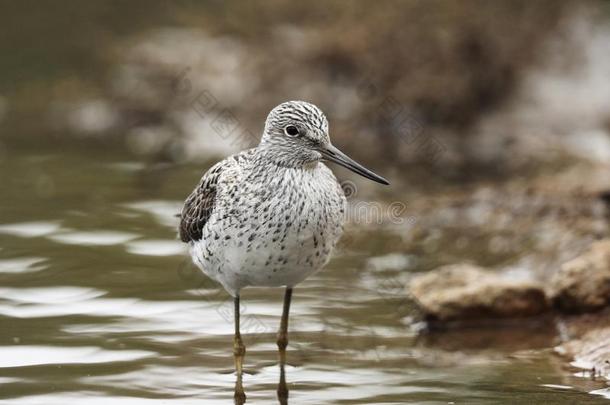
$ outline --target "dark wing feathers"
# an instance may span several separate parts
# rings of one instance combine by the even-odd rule
[[[246,165],[255,153],[255,149],[249,149],[234,155],[216,164],[206,172],[195,189],[187,199],[180,215],[181,218],[179,232],[181,240],[186,243],[201,240],[204,227],[211,215],[216,203],[218,185],[223,175],[231,171],[240,166]],[[225,181],[229,178],[225,175]]]
[[[216,195],[218,180],[223,168],[222,162],[213,167],[204,175],[195,189],[186,200],[182,211],[179,230],[180,238],[183,242],[197,241],[202,238],[202,231],[212,212],[215,204]]]

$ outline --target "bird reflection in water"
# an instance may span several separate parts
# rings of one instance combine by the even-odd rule
[[[286,383],[285,372],[285,364],[280,362],[280,379],[278,384],[277,393],[278,400],[280,405],[288,405],[288,399],[289,393],[288,388]]]
[[[288,405],[289,392],[286,381],[285,364],[286,363],[280,362],[280,378],[278,383],[277,392],[278,403],[281,405]],[[246,403],[246,395],[243,387],[242,372],[238,372],[235,384],[234,395],[234,405],[242,405]]]

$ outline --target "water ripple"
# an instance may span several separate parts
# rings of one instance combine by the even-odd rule
[[[60,229],[60,225],[56,222],[47,222],[41,221],[39,222],[29,222],[19,223],[0,225],[0,233],[20,237],[38,237],[48,235],[53,233]]]
[[[183,202],[179,201],[149,200],[151,201],[143,201],[124,204],[124,207],[137,211],[146,213],[152,215],[159,224],[175,229],[177,226],[179,221],[177,216],[181,211]]]
[[[147,357],[154,356],[153,352],[138,350],[106,350],[96,347],[66,347],[12,345],[14,346],[0,346],[0,368],[17,367],[46,364],[75,364],[80,363],[84,364],[118,362],[119,361],[131,361]]]
[[[139,235],[127,232],[111,231],[107,231],[97,230],[99,231],[64,232],[50,236],[49,239],[60,243],[87,246],[107,246],[121,244],[125,243],[138,237]]]
[[[0,273],[24,273],[37,271],[41,269],[40,263],[45,261],[47,259],[40,257],[21,257],[23,258],[9,259],[0,259]]]
[[[185,245],[181,242],[169,240],[139,240],[137,241],[133,241],[126,244],[126,250],[130,253],[139,255],[154,256],[166,256],[183,255],[186,251]]]
[[[70,304],[98,297],[104,295],[104,291],[98,290],[91,288],[64,286],[56,286],[52,287],[22,288],[4,288],[0,287],[0,296],[5,299],[14,301],[19,303],[36,304]]]
[[[147,398],[124,396],[111,396],[105,395],[95,392],[83,392],[75,393],[69,392],[67,393],[56,393],[45,395],[35,395],[6,400],[2,401],[4,405],[20,404],[37,405],[61,404],[78,403],[90,405],[124,404],[133,405],[158,405],[173,403],[181,405],[200,405],[203,403],[206,405],[225,405],[229,403],[227,398],[221,400],[207,399],[202,402],[201,398],[185,398],[181,397],[175,398]]]

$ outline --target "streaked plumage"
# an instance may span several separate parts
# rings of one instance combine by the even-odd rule
[[[388,184],[386,180],[360,165],[332,145],[329,138],[327,118],[316,106],[302,101],[290,101],[275,107],[268,116],[260,144],[255,148],[238,153],[216,164],[204,175],[195,189],[187,199],[181,214],[180,239],[187,244],[194,263],[207,275],[220,283],[235,299],[235,326],[234,353],[237,376],[235,396],[237,404],[245,401],[241,377],[245,347],[241,339],[239,322],[240,290],[248,286],[286,286],[281,325],[277,342],[280,352],[280,362],[283,371],[287,341],[288,318],[293,287],[326,264],[334,247],[342,234],[346,201],[344,193],[332,172],[322,161],[327,160],[337,163],[365,177],[383,184]]]
[[[328,124],[322,112],[313,105],[301,102],[292,102],[279,105],[269,116],[262,141],[258,147],[238,153],[214,165],[204,176],[186,201],[181,215],[180,238],[188,244],[193,261],[205,274],[222,284],[229,293],[236,295],[241,288],[248,286],[293,286],[321,268],[329,259],[332,250],[342,233],[345,208],[345,196],[333,173],[320,159],[319,153],[300,147],[304,139],[291,139],[283,133],[286,125],[299,125],[299,131],[308,133],[306,143],[312,145],[328,143]]]

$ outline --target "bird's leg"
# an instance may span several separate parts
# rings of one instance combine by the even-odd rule
[[[244,358],[246,350],[241,337],[240,330],[240,298],[238,294],[234,300],[234,305],[235,329],[233,351],[234,349],[235,364],[236,370],[240,375],[242,372],[243,358]]]
[[[234,300],[234,309],[235,329],[233,349],[234,354],[235,366],[237,377],[235,387],[234,399],[236,405],[244,404],[246,399],[242,381],[243,361],[245,354],[245,347],[242,340],[240,332],[240,298],[237,294]]]
[[[286,288],[284,299],[283,311],[281,321],[280,328],[277,339],[277,343],[279,351],[280,357],[280,364],[282,368],[285,363],[286,359],[286,349],[288,342],[288,323],[290,307],[291,300],[292,294],[292,288]]]
[[[283,405],[288,403],[288,389],[286,384],[285,375],[286,349],[288,342],[288,333],[287,335],[289,313],[292,294],[292,288],[286,288],[284,299],[283,311],[277,341],[280,357],[280,380],[278,386],[277,392],[279,403]]]

